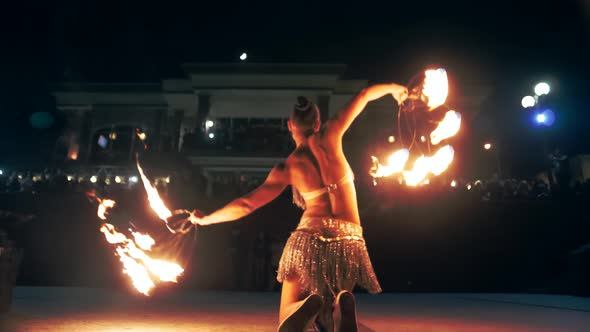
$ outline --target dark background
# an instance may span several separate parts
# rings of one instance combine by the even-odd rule
[[[144,82],[182,75],[179,64],[183,62],[238,62],[239,53],[248,52],[250,62],[301,62],[344,63],[349,66],[345,76],[351,78],[368,78],[371,82],[392,81],[403,83],[426,65],[442,65],[448,70],[459,92],[483,84],[492,90],[474,124],[472,132],[506,141],[503,152],[517,174],[529,171],[525,158],[518,158],[532,144],[538,143],[541,130],[549,136],[550,145],[558,145],[569,154],[587,152],[589,148],[588,114],[585,97],[588,89],[590,25],[590,5],[584,1],[486,1],[478,3],[445,1],[395,2],[254,2],[226,2],[74,1],[28,2],[3,4],[0,22],[2,49],[0,56],[0,150],[6,158],[41,159],[61,129],[59,116],[50,128],[42,130],[32,129],[28,121],[30,115],[41,110],[54,111],[49,84],[65,80],[82,80],[108,82]],[[532,93],[532,86],[539,80],[548,80],[553,88],[548,103],[557,115],[556,125],[549,129],[534,128],[520,105],[521,96]]]

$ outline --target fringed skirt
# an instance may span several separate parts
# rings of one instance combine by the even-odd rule
[[[298,280],[304,292],[314,293],[329,297],[334,296],[341,290],[351,290],[355,285],[359,285],[372,294],[382,292],[375,274],[368,254],[360,225],[343,220],[317,217],[303,219],[289,238],[285,246],[279,265],[277,280],[281,283],[285,280]]]

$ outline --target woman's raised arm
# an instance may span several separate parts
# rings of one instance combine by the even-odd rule
[[[378,99],[386,95],[391,94],[400,104],[408,97],[408,91],[406,87],[393,83],[388,84],[378,84],[370,86],[364,89],[359,93],[342,109],[332,118],[326,122],[326,133],[333,135],[343,136],[354,120],[364,109],[368,102]]]

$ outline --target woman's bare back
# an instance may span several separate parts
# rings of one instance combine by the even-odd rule
[[[352,175],[352,171],[344,155],[340,142],[332,139],[322,130],[310,136],[306,144],[299,147],[288,157],[287,164],[291,179],[291,184],[301,193],[312,192],[332,184],[339,184],[336,189],[326,193],[306,202],[306,208],[303,217],[329,217],[341,219],[360,224],[355,187],[353,181],[341,181]]]

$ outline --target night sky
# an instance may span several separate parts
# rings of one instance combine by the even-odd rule
[[[374,82],[393,81],[404,83],[416,72],[430,64],[445,66],[461,89],[477,84],[490,86],[492,91],[473,130],[511,141],[507,156],[517,156],[540,135],[527,121],[520,104],[521,97],[532,92],[532,87],[538,80],[547,79],[554,88],[548,102],[557,115],[556,125],[548,131],[548,136],[570,154],[590,152],[589,115],[586,100],[590,86],[590,1],[559,1],[488,1],[482,2],[416,1],[406,4],[390,1],[385,5],[371,1],[322,3],[294,1],[257,2],[193,1],[183,4],[167,1],[156,3],[145,1],[112,1],[27,2],[2,6],[0,17],[2,48],[0,55],[0,110],[2,118],[0,141],[1,152],[36,151],[60,131],[59,118],[51,129],[35,130],[28,125],[29,115],[41,109],[53,110],[49,91],[51,83],[66,79],[111,82],[143,82],[181,76],[180,62],[238,62],[239,53],[246,51],[250,62],[302,62],[343,63],[349,66],[345,76],[349,78],[366,78]]]

